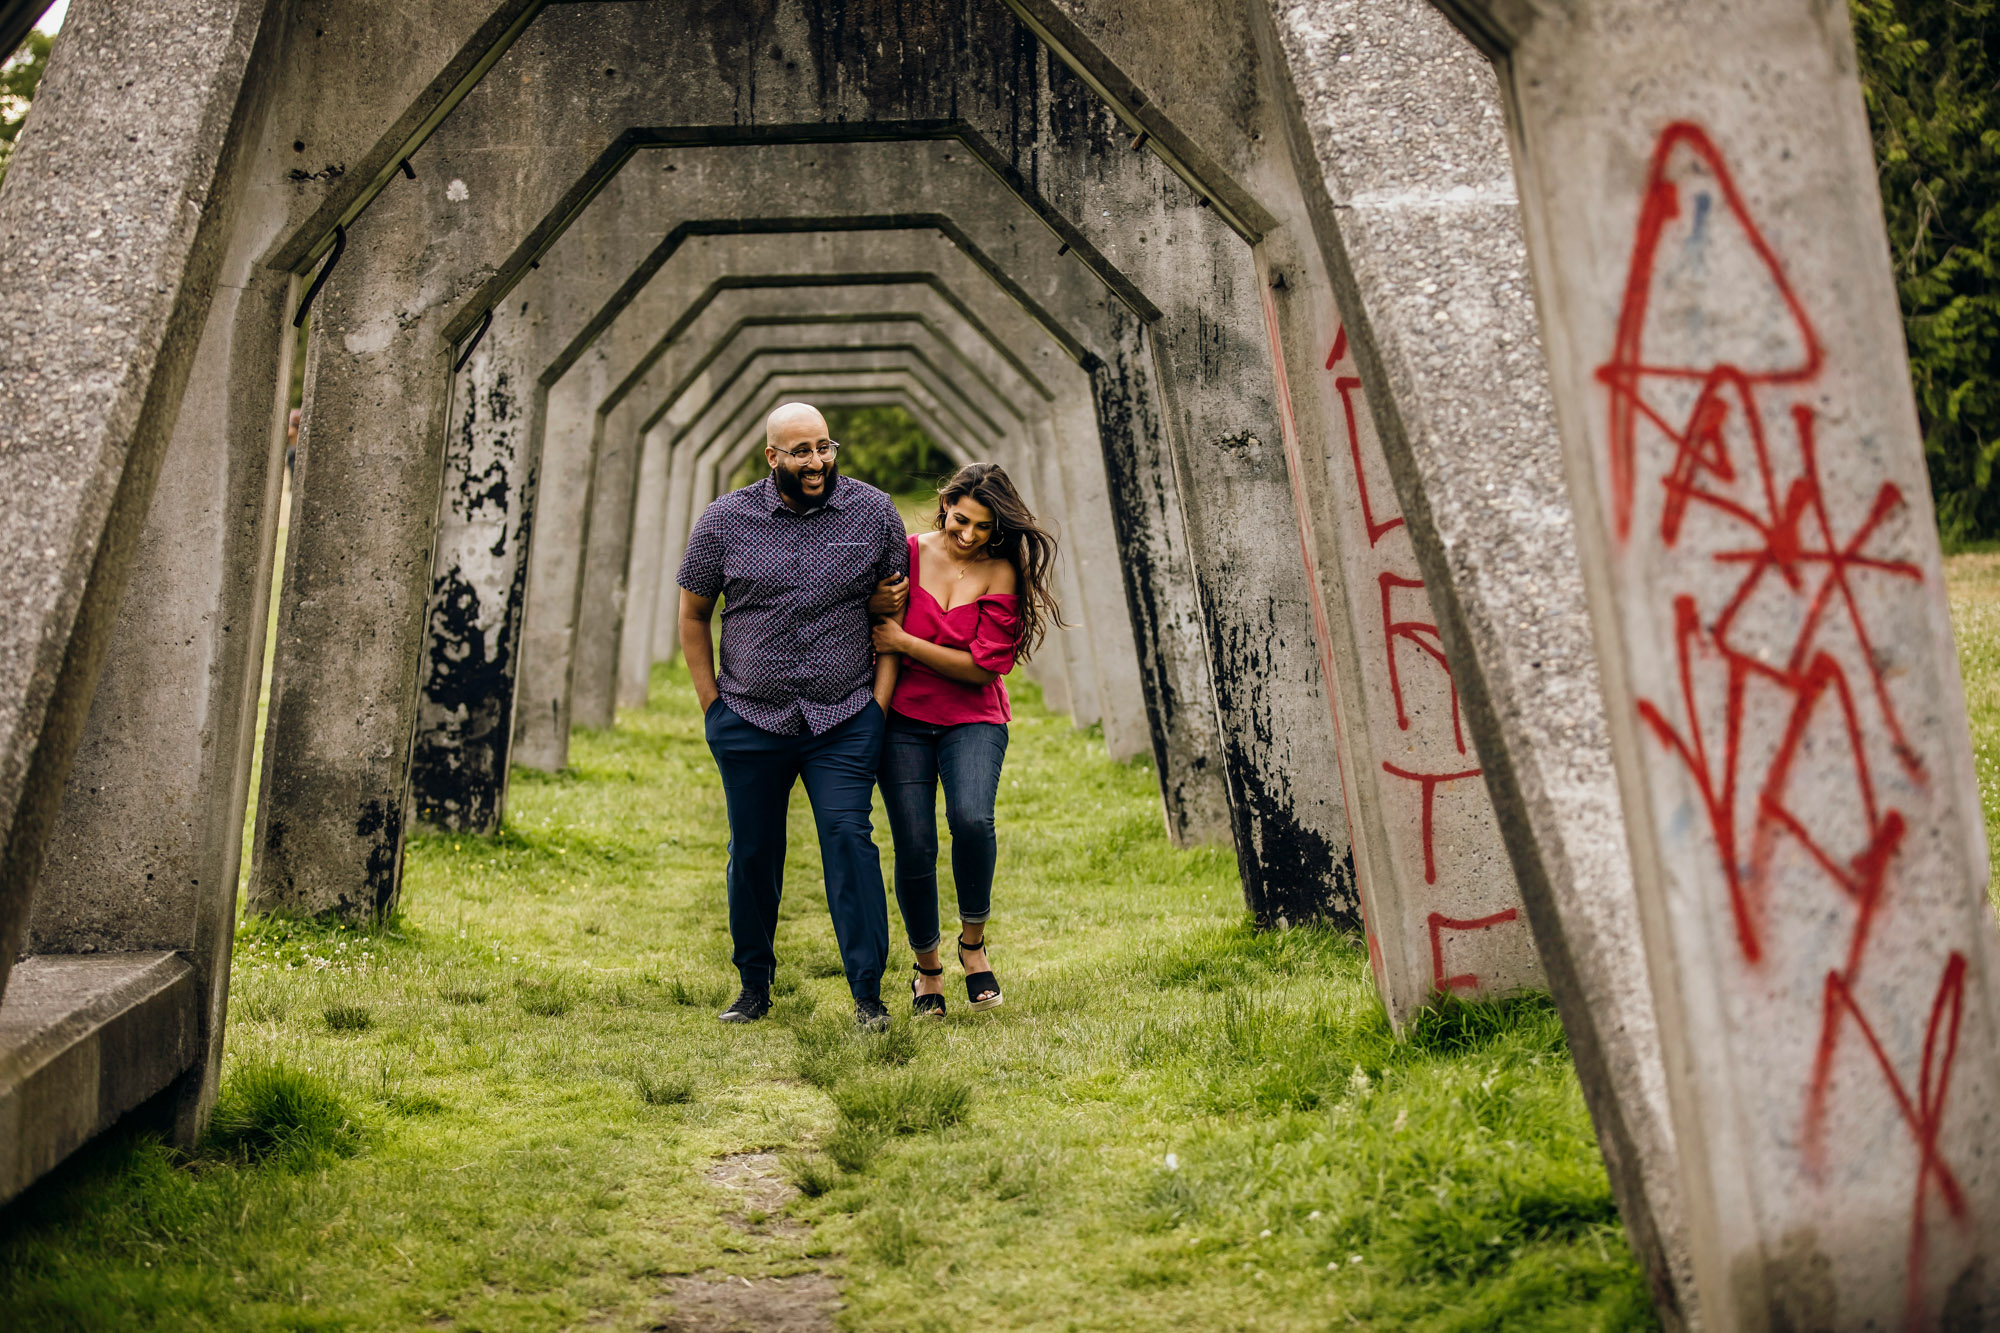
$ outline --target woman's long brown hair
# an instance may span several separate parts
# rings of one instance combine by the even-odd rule
[[[1018,572],[1020,609],[1017,654],[1023,660],[1030,658],[1050,627],[1067,628],[1051,586],[1058,549],[1057,539],[1042,528],[1002,467],[993,463],[974,463],[961,468],[940,488],[935,527],[942,531],[947,508],[963,499],[972,499],[987,508],[995,518],[995,530],[986,547],[990,555],[1006,559]]]

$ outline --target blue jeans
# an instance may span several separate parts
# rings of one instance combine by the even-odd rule
[[[943,782],[960,921],[980,924],[989,918],[997,849],[994,813],[997,788],[1008,743],[1008,727],[997,723],[967,723],[949,727],[925,723],[891,713],[882,749],[880,783],[895,849],[895,891],[911,947],[918,954],[936,949],[942,942],[937,886],[936,790]]]
[[[846,976],[854,998],[878,999],[888,945],[886,898],[872,825],[872,786],[882,746],[884,714],[872,700],[856,716],[820,735],[779,736],[751,725],[718,698],[704,714],[705,733],[724,785],[730,831],[726,878],[733,961],[745,986],[768,990],[776,968],[775,941],[786,851],[786,815],[791,788],[802,779],[812,805],[820,843],[827,901]]]

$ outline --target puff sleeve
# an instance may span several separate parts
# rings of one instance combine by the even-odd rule
[[[1004,677],[1013,669],[1017,653],[1020,624],[1013,597],[990,595],[980,599],[977,625],[967,647],[975,665]]]

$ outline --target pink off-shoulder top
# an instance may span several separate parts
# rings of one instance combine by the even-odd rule
[[[914,636],[948,647],[969,652],[977,665],[994,673],[997,678],[983,686],[952,680],[906,655],[890,705],[891,711],[932,725],[955,725],[972,722],[1006,723],[1011,717],[1010,701],[1002,679],[1014,666],[1019,625],[1017,596],[1010,594],[988,594],[947,611],[920,585],[918,539],[914,534],[908,538],[908,574],[912,587],[903,627]]]

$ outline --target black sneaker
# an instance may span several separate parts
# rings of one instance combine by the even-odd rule
[[[855,1000],[855,1020],[858,1027],[868,1031],[884,1031],[890,1026],[891,1020],[887,1008],[879,998]]]
[[[762,1018],[770,1011],[771,1003],[768,991],[744,986],[734,1001],[719,1016],[720,1021],[726,1023],[750,1023]]]

